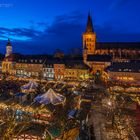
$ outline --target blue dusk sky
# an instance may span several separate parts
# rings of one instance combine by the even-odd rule
[[[15,53],[32,54],[44,54],[52,53],[59,48],[65,52],[69,52],[71,48],[82,48],[82,34],[85,30],[86,26],[88,12],[90,11],[93,21],[95,31],[97,35],[97,42],[140,42],[140,0],[0,0],[0,53],[5,53],[5,49],[7,38],[10,38]]]

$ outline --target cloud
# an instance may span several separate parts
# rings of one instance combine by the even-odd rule
[[[31,39],[38,36],[41,32],[42,31],[33,30],[35,29],[21,28],[15,28],[11,29],[5,28],[0,28],[0,31],[2,35],[12,36],[11,37],[13,36],[16,37],[20,38],[18,37],[26,37],[30,39]]]
[[[54,20],[50,26],[48,23],[42,22],[36,22],[38,23],[32,22],[37,25],[39,25],[31,28],[15,28],[11,29],[7,28],[0,28],[0,37],[3,41],[0,42],[2,47],[1,48],[0,52],[5,52],[5,46],[7,41],[4,41],[9,37],[11,38],[14,52],[24,53],[26,54],[49,53],[53,53],[56,49],[60,48],[58,49],[64,50],[64,52],[68,52],[73,48],[82,48],[82,34],[85,30],[85,24],[84,26],[82,20],[87,20],[79,13],[74,12],[76,13],[71,13],[67,15],[60,15],[55,17]],[[94,26],[97,36],[97,41],[127,41],[139,41],[140,35],[132,33],[133,34],[127,34],[121,33],[124,31],[118,31],[108,23],[109,24],[95,25],[95,28]],[[43,26],[44,29],[42,30],[41,31],[39,26]]]
[[[16,52],[33,53],[52,53],[56,50],[55,49],[59,48],[65,51],[66,52],[71,48],[77,47],[81,47],[81,35],[84,27],[80,21],[83,20],[83,15],[77,13],[77,15],[73,14],[75,15],[69,14],[71,15],[64,15],[56,16],[54,19],[54,20],[51,25],[46,24],[48,23],[41,22],[35,23],[39,26],[43,26],[45,27],[43,31],[40,30],[40,28],[15,28],[11,29],[7,28],[0,28],[0,33],[2,33],[3,37],[10,37],[12,40],[13,48]]]
[[[48,24],[46,22],[37,22],[37,24],[40,28],[40,26],[43,27],[41,26],[46,27]]]
[[[124,6],[130,2],[132,2],[132,0],[114,0],[112,1],[111,2],[111,3],[109,7],[110,12],[111,11],[115,9],[119,9],[119,8]]]
[[[95,32],[96,30],[97,40],[99,42],[140,42],[140,33],[131,32],[125,31],[125,28],[124,30],[120,30],[116,28],[114,28],[111,24],[107,23],[108,24],[100,25],[95,25],[95,30],[96,28]]]

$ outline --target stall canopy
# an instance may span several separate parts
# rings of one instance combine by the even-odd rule
[[[30,81],[30,82],[26,84],[21,87],[21,90],[33,90],[37,88],[38,86],[38,84],[36,82],[32,81]]]
[[[65,97],[64,96],[57,93],[52,89],[49,89],[46,93],[42,95],[38,95],[35,99],[35,101],[36,101],[42,104],[50,104],[50,103],[54,105],[57,105],[65,102]]]
[[[68,117],[70,118],[74,118],[76,115],[78,111],[74,109],[72,110],[68,113]]]
[[[17,97],[21,97],[25,95],[25,93],[16,93],[15,96]]]
[[[20,93],[16,93],[15,96],[20,102],[22,102],[26,101],[27,98],[26,93],[24,93],[18,92]]]

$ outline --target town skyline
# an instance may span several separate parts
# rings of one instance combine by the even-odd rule
[[[34,9],[30,7],[32,2],[26,3],[20,3],[15,0],[11,2],[12,1],[7,0],[4,4],[9,4],[9,7],[1,3],[0,6],[0,10],[3,14],[0,18],[1,22],[0,33],[1,31],[0,42],[1,47],[0,52],[5,54],[5,47],[7,43],[7,39],[10,38],[15,53],[30,54],[38,54],[38,49],[40,50],[39,54],[48,54],[53,53],[56,49],[60,49],[66,53],[70,52],[70,48],[78,48],[82,49],[82,34],[85,30],[88,15],[89,11],[93,20],[93,24],[97,37],[97,42],[140,42],[139,20],[137,17],[139,8],[136,6],[139,2],[137,0],[134,2],[129,1],[125,2],[121,1],[118,2],[116,1],[109,3],[110,0],[106,2],[103,0],[104,6],[102,6],[95,0],[95,2],[91,1],[78,3],[73,1],[66,3],[62,0],[60,3],[56,2],[52,7],[54,8],[49,8],[52,3],[48,1],[44,1],[42,0],[39,4],[35,2],[34,5]],[[28,16],[27,15],[27,11],[31,11]],[[135,5],[135,7],[131,8],[131,5]],[[10,12],[11,17],[7,17]],[[131,19],[128,23],[128,18]],[[60,5],[63,3],[65,6]],[[42,7],[43,10],[39,11]],[[76,8],[77,4],[79,6]],[[119,16],[122,14],[123,16]],[[16,12],[19,11],[19,13]]]
[[[53,140],[127,140],[131,139],[136,140],[140,139],[140,61],[140,20],[139,16],[140,10],[140,0],[87,0],[26,0],[22,1],[16,0],[0,0],[0,92],[0,140]]]

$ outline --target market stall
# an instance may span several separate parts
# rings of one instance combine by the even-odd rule
[[[35,99],[35,101],[36,101],[42,104],[46,104],[46,105],[51,103],[51,104],[55,105],[62,104],[65,102],[65,97],[64,96],[57,93],[52,89],[49,89],[46,93],[42,95],[38,95]]]

